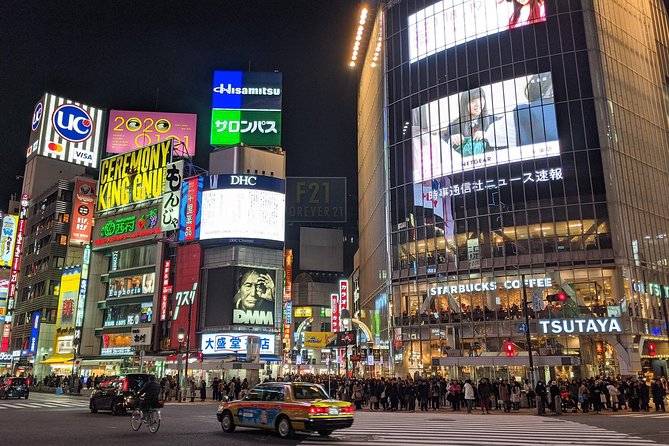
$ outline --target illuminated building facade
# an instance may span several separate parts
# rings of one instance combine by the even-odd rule
[[[372,238],[388,238],[388,365],[397,375],[438,373],[451,377],[510,376],[527,377],[530,345],[538,378],[648,373],[667,375],[666,297],[669,293],[669,196],[666,191],[669,114],[669,16],[664,2],[613,0],[502,2],[496,0],[432,1],[386,1],[377,9],[375,29],[382,30],[381,64],[373,32],[361,68],[359,96],[360,267],[374,257],[373,251],[362,252]],[[384,185],[375,202],[387,209],[388,225],[378,224],[369,230],[373,208],[368,208],[365,185]],[[371,309],[378,289],[360,279],[361,307]],[[364,155],[373,151],[389,168],[377,170]],[[368,137],[376,122],[383,123],[374,142]],[[510,342],[514,347],[511,355],[503,348]],[[372,102],[369,91],[378,91]]]

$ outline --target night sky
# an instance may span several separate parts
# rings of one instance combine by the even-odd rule
[[[33,106],[46,91],[101,108],[198,113],[198,123],[196,163],[206,168],[208,162],[212,72],[218,70],[282,71],[283,75],[283,147],[287,154],[287,175],[324,176],[346,176],[349,180],[348,191],[354,204],[357,192],[356,121],[357,72],[347,67],[361,3],[355,0],[316,1],[312,0],[220,1],[75,1],[58,0],[54,1],[3,1],[0,5],[0,112],[3,158],[0,170],[0,209],[6,209],[8,197],[21,191],[21,181],[15,177],[23,174]],[[355,213],[349,206],[349,221]]]

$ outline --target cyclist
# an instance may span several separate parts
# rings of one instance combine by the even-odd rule
[[[160,384],[156,381],[156,377],[153,375],[151,375],[148,382],[144,384],[138,393],[141,399],[140,404],[140,408],[142,411],[145,418],[150,409],[159,407],[159,397],[161,389]]]

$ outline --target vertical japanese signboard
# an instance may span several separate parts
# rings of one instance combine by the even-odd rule
[[[164,321],[167,319],[168,297],[171,291],[171,288],[169,284],[170,271],[171,267],[171,260],[167,259],[164,262],[162,281],[162,289],[160,309],[160,321]]]
[[[284,300],[284,311],[283,324],[284,330],[283,334],[284,354],[287,360],[290,350],[290,344],[292,321],[292,272],[293,254],[292,249],[285,249],[285,288],[283,302]]]
[[[69,239],[69,243],[76,246],[83,245],[90,243],[92,230],[92,222],[96,201],[96,189],[97,183],[95,180],[83,178],[77,178],[75,182],[74,198],[72,210],[73,218]]]
[[[2,229],[2,233],[0,237],[0,266],[7,267],[11,267],[13,261],[18,223],[18,217],[14,215],[6,215],[1,219]]]
[[[340,297],[339,308],[340,312],[345,309],[349,309],[349,305],[348,280],[343,279],[339,281],[339,287],[340,291],[339,295]]]
[[[340,316],[339,295],[336,293],[331,293],[331,331],[336,332],[340,330]]]
[[[54,347],[54,352],[58,354],[63,354],[72,353],[73,345],[73,337],[75,329],[76,306],[78,295],[80,290],[81,270],[79,265],[74,267],[65,267],[61,278],[57,317],[56,318],[56,333]]]
[[[81,331],[83,326],[86,298],[89,269],[91,254],[91,245],[89,243],[85,245],[82,261],[82,268],[78,299],[77,300],[77,305],[75,321],[75,329],[74,340],[81,340]],[[78,343],[75,342],[75,348]]]
[[[27,353],[30,356],[34,356],[37,351],[37,348],[39,333],[41,317],[41,313],[39,311],[35,311],[32,316],[32,325],[29,346]]]
[[[170,163],[166,166],[165,175],[164,190],[162,200],[162,231],[173,231],[179,229],[179,219],[180,209],[181,191],[184,161],[178,161]]]
[[[9,348],[9,339],[11,331],[11,322],[17,290],[18,276],[20,268],[20,258],[22,250],[23,240],[30,196],[24,193],[21,198],[18,225],[14,253],[10,275],[9,283],[7,312],[3,326],[2,333],[2,337],[0,345],[0,351],[7,352]]]
[[[183,182],[182,187],[181,206],[178,241],[183,242],[198,240],[200,236],[202,192],[204,181],[203,177],[194,177]]]
[[[197,319],[200,295],[200,274],[202,262],[202,249],[199,243],[192,243],[178,246],[176,253],[174,292],[171,301],[171,324],[169,337],[170,341],[170,348],[175,349],[179,347],[178,334],[181,328],[193,344],[197,338]],[[187,322],[191,318],[191,323]]]

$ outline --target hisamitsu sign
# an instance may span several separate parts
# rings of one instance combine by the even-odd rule
[[[599,334],[622,333],[620,321],[618,318],[584,318],[582,319],[564,319],[542,320],[538,321],[541,334],[555,335],[566,334]]]

